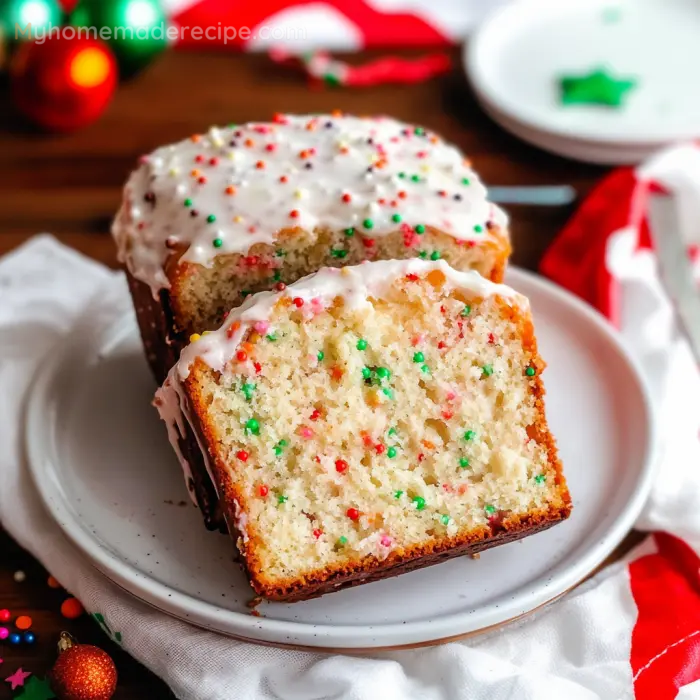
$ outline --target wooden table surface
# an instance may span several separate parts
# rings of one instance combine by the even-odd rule
[[[116,266],[115,251],[108,231],[110,219],[119,205],[121,186],[139,156],[157,146],[205,130],[209,125],[269,118],[273,112],[322,112],[337,108],[357,114],[383,113],[432,128],[465,149],[487,185],[572,184],[582,197],[606,170],[555,157],[520,142],[497,127],[481,112],[469,90],[455,50],[455,70],[449,75],[414,87],[388,86],[359,90],[331,89],[311,90],[302,77],[274,66],[263,56],[210,53],[169,53],[131,83],[122,86],[109,110],[99,123],[67,137],[36,134],[10,109],[4,87],[0,93],[0,256],[39,232],[50,231],[63,242],[108,265]],[[111,643],[87,617],[71,622],[61,617],[58,607],[67,594],[47,587],[47,572],[0,529],[0,607],[33,617],[37,643],[31,647],[0,646],[0,679],[20,666],[42,676],[52,667],[59,630],[66,629],[83,641],[99,645],[115,657],[120,678],[115,699],[173,698],[164,684]],[[510,206],[515,264],[535,269],[541,255],[571,213],[572,207]],[[26,571],[26,580],[19,584],[12,578],[16,569]],[[9,697],[8,685],[0,681],[0,698]],[[362,61],[370,54],[354,56],[352,61]]]

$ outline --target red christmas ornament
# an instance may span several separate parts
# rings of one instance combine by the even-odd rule
[[[117,683],[117,672],[113,661],[107,653],[95,646],[77,643],[73,637],[66,632],[62,632],[58,646],[59,656],[50,674],[51,687],[60,700],[109,700],[115,692]]]
[[[118,71],[115,59],[107,45],[98,40],[79,38],[70,39],[62,35],[46,39],[43,43],[31,42],[20,46],[10,65],[11,92],[17,108],[32,121],[46,129],[56,131],[70,131],[92,123],[104,112],[114,93],[118,80]]]

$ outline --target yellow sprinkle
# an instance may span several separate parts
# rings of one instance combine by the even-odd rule
[[[236,156],[236,152],[234,150],[230,150],[227,155],[227,157],[231,160],[235,160]]]
[[[223,141],[219,139],[215,139],[217,140],[213,140],[212,142],[215,147],[219,147],[223,146]]]
[[[304,195],[303,191],[299,189],[296,189],[294,193],[295,198],[300,199],[302,199]]]
[[[190,336],[190,342],[195,343],[193,342],[197,342],[201,338],[200,334],[196,333],[195,333]]]
[[[169,174],[173,176],[177,175],[180,171],[179,168],[175,167],[174,167],[169,170]]]
[[[426,164],[425,164],[421,166],[420,169],[423,172],[429,172],[430,170],[430,166]]]
[[[250,334],[249,341],[251,343],[256,343],[260,340],[261,336],[258,333],[254,332]]]
[[[236,223],[240,223],[243,221],[243,217],[239,215],[233,217],[233,221]]]
[[[208,330],[207,330],[203,332],[202,335],[203,336],[209,335],[212,332]]]
[[[347,276],[351,275],[351,271],[349,267],[344,267],[342,268],[341,269],[341,275]]]

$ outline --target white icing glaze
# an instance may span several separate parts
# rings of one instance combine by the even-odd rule
[[[219,253],[245,253],[256,243],[273,243],[279,230],[298,226],[308,230],[318,227],[337,229],[355,227],[359,234],[374,238],[396,231],[401,226],[433,226],[460,240],[488,240],[487,221],[504,226],[507,220],[502,211],[488,201],[486,190],[459,150],[430,133],[389,118],[361,118],[346,116],[283,116],[280,123],[252,123],[234,127],[212,128],[208,133],[160,148],[145,158],[126,184],[123,202],[112,227],[120,258],[135,277],[150,285],[154,294],[170,285],[163,268],[173,243],[187,245],[183,260],[208,266]]]
[[[330,305],[338,295],[344,299],[345,308],[349,310],[360,309],[369,305],[368,297],[382,298],[396,280],[410,274],[422,276],[433,270],[438,270],[445,274],[448,288],[459,289],[474,297],[486,297],[496,294],[527,307],[528,301],[508,286],[491,282],[474,271],[461,272],[454,269],[443,260],[429,261],[416,259],[368,262],[343,268],[324,268],[299,280],[281,292],[261,292],[250,297],[239,307],[232,310],[221,328],[202,337],[198,341],[187,346],[182,352],[179,361],[171,371],[170,376],[174,382],[185,379],[189,373],[189,367],[196,357],[200,357],[215,370],[221,371],[235,354],[237,348],[249,327],[261,322],[267,322],[275,305],[284,297],[299,298],[304,301],[304,307],[310,315]],[[236,320],[240,323],[239,329],[231,334],[229,330]]]

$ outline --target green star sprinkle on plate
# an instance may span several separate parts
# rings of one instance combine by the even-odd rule
[[[632,77],[620,78],[614,77],[612,73],[600,67],[586,75],[572,76],[562,76],[559,81],[561,103],[566,106],[575,105],[599,105],[613,107],[622,107],[628,92],[637,87],[637,81]]]

